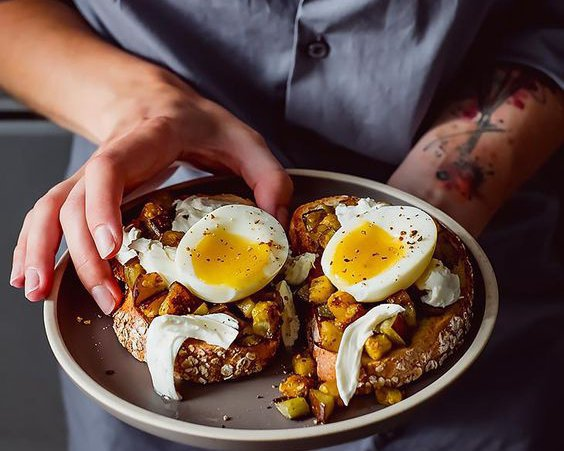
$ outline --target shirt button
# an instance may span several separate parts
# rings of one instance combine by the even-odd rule
[[[326,41],[321,37],[317,37],[315,41],[310,42],[307,46],[307,53],[309,57],[316,59],[323,59],[327,57],[330,51],[330,48]]]

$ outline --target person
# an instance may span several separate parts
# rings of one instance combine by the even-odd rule
[[[253,190],[257,204],[286,224],[293,186],[284,166],[310,167],[348,172],[383,181],[413,194],[444,210],[482,241],[499,275],[502,307],[496,332],[484,355],[455,386],[400,429],[338,449],[425,449],[496,450],[550,449],[559,434],[557,413],[564,395],[560,382],[564,342],[559,331],[564,316],[561,241],[555,232],[561,224],[558,177],[564,131],[564,4],[557,0],[410,1],[406,0],[290,0],[283,2],[238,1],[97,1],[15,0],[0,2],[0,86],[40,113],[76,133],[68,177],[46,193],[26,216],[14,252],[11,285],[24,289],[29,301],[43,300],[52,285],[54,258],[63,234],[80,279],[104,313],[110,314],[122,299],[107,262],[120,248],[121,236],[120,202],[123,196],[179,159],[212,173],[231,172],[241,176]],[[70,449],[186,449],[132,429],[101,411],[64,380],[64,395],[69,423]]]

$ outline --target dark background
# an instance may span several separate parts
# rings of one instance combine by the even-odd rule
[[[49,348],[44,331],[42,312],[42,303],[33,304],[24,299],[23,290],[17,290],[8,285],[13,249],[25,214],[42,194],[63,178],[69,155],[70,135],[52,124],[29,115],[24,109],[0,93],[0,154],[2,158],[0,177],[1,226],[0,231],[0,294],[1,298],[0,327],[0,449],[9,451],[63,450],[66,442],[64,413],[59,391],[58,366]]]

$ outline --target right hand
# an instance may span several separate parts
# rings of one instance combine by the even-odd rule
[[[288,206],[293,189],[291,179],[270,151],[262,137],[223,108],[200,96],[184,83],[172,75],[168,75],[165,82],[154,86],[147,86],[139,100],[127,99],[125,108],[116,108],[116,118],[110,138],[105,141],[79,171],[54,187],[39,200],[26,216],[14,251],[12,273],[10,283],[17,288],[25,287],[26,297],[31,301],[40,301],[50,293],[53,279],[55,257],[63,232],[78,276],[104,313],[110,314],[121,302],[122,293],[113,276],[108,262],[120,249],[122,238],[122,225],[120,207],[123,195],[162,171],[176,160],[183,160],[211,172],[230,172],[241,176],[253,191],[258,206],[275,216],[284,224],[287,220]]]

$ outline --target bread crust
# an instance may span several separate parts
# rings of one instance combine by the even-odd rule
[[[400,387],[417,379],[424,374],[441,366],[447,358],[463,343],[464,337],[471,325],[474,290],[473,285],[473,274],[469,256],[460,238],[436,220],[438,231],[438,240],[434,256],[439,259],[455,273],[459,276],[461,283],[461,298],[450,306],[443,309],[428,309],[433,311],[417,321],[417,327],[408,346],[396,349],[383,358],[372,362],[362,367],[359,382],[359,391],[364,393],[367,382],[374,388],[383,386]],[[292,249],[296,252],[321,252],[320,248],[307,231],[302,218],[304,214],[319,208],[322,204],[334,206],[342,202],[348,204],[356,204],[359,199],[351,196],[335,196],[317,200],[303,205],[296,210],[290,222],[290,241]],[[309,348],[317,364],[317,376],[322,381],[335,380],[335,366],[337,353],[329,351],[318,345],[319,318],[311,310],[306,326]]]
[[[227,350],[200,340],[192,339],[185,340],[175,360],[175,377],[188,381],[201,384],[213,383],[241,378],[262,371],[273,359],[279,346],[281,337],[279,327],[272,338],[262,338],[259,343],[252,345],[245,345],[234,342]],[[150,321],[135,303],[131,290],[126,286],[124,297],[124,301],[113,315],[113,328],[118,340],[126,350],[138,360],[145,363],[146,341],[146,336]],[[255,205],[252,201],[230,194],[204,196],[217,200],[227,201],[234,204]],[[114,260],[112,263],[115,277],[123,281],[123,266]]]

